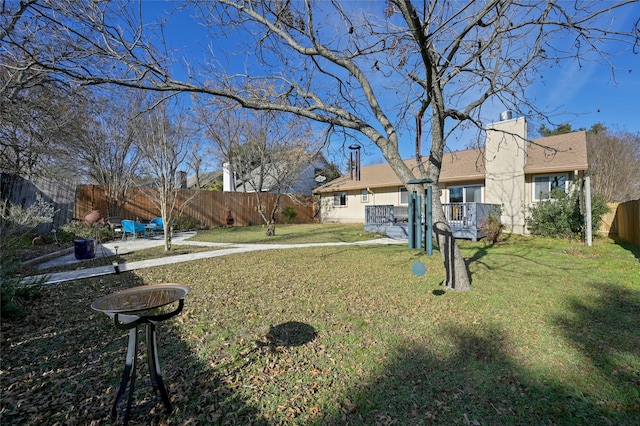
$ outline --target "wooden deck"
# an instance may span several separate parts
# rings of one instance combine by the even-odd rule
[[[467,239],[475,241],[487,235],[481,229],[484,221],[488,216],[493,204],[479,203],[452,203],[443,205],[443,210],[453,232],[454,238]],[[401,239],[408,239],[407,207],[403,206],[384,205],[366,206],[365,231],[385,233],[389,238]]]

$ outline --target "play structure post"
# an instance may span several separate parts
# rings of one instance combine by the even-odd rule
[[[432,221],[432,188],[429,184],[434,182],[428,178],[416,178],[408,181],[407,184],[420,184],[424,185],[425,197],[425,218],[424,225],[422,225],[420,207],[418,209],[418,217],[416,218],[414,207],[417,198],[420,200],[417,202],[421,204],[421,199],[416,197],[415,192],[409,196],[409,210],[408,214],[409,224],[409,248],[422,248],[422,226],[424,226],[425,245],[425,249],[429,255],[432,255],[432,236],[433,232]],[[417,246],[415,240],[416,232],[414,230],[418,228],[419,241]],[[421,220],[420,221],[418,226],[416,226],[416,220]]]
[[[432,235],[433,231],[432,226],[432,189],[431,185],[426,187],[425,202],[425,225],[426,229],[425,236],[425,248],[428,254],[428,255],[432,255],[433,248]]]
[[[409,194],[408,215],[408,247],[411,249],[415,248],[415,225],[414,227],[415,219],[415,215],[416,193],[414,192]]]
[[[422,247],[423,230],[422,219],[422,196],[416,194],[415,213],[414,217],[415,235],[415,248],[421,249]]]

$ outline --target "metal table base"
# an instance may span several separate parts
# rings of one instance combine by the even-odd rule
[[[119,329],[124,330],[129,330],[128,347],[124,370],[117,396],[111,411],[111,416],[114,421],[117,417],[117,410],[121,400],[128,388],[129,392],[127,404],[124,416],[124,425],[128,424],[130,410],[132,406],[136,380],[136,361],[138,349],[138,333],[140,328],[145,328],[146,334],[147,351],[146,356],[152,386],[155,392],[159,392],[167,412],[172,413],[172,406],[162,378],[157,349],[157,339],[156,322],[162,321],[170,318],[180,313],[185,303],[181,298],[177,309],[169,313],[158,315],[136,317],[136,320],[129,322],[121,322],[117,312],[114,317],[115,326]]]

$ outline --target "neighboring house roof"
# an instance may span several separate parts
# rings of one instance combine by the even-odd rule
[[[586,170],[588,167],[586,145],[586,132],[582,131],[531,140],[527,144],[527,156],[524,170],[526,174],[541,173],[548,173],[579,170]],[[360,167],[360,181],[351,179],[349,173],[314,190],[314,193],[326,193],[373,188],[400,186],[403,184],[388,163]],[[474,149],[445,153],[442,164],[440,183],[452,183],[466,181],[480,180],[485,178],[484,148]],[[415,159],[404,161],[410,169],[415,170],[417,166]]]
[[[223,177],[223,171],[214,171],[212,172],[208,172],[200,174],[199,176],[200,188],[206,188],[210,187],[217,181],[222,183]],[[187,188],[192,189],[196,188],[196,176],[191,176],[187,181]]]
[[[264,173],[262,184],[261,192],[271,192],[279,189],[285,192],[289,192],[310,195],[313,188],[318,185],[314,178],[316,173],[324,168],[329,164],[322,154],[316,154],[305,163],[301,163],[296,170],[287,170],[291,166],[288,162],[274,163],[270,163],[265,165],[264,169],[260,166],[251,171],[245,185],[242,179],[236,179],[235,192],[255,192],[254,185],[258,184],[260,180],[260,174]],[[286,188],[278,188],[282,185],[286,185]],[[280,181],[284,178],[284,182]]]
[[[269,192],[278,188],[279,182],[276,176],[280,176],[283,174],[282,169],[286,170],[286,165],[270,163],[263,166],[259,166],[251,171],[248,178],[244,180],[238,178],[236,181],[235,192],[256,192],[256,187],[260,182],[260,175],[263,174],[262,179],[262,187],[258,190],[261,192]]]

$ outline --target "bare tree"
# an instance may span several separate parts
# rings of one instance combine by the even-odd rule
[[[68,160],[78,162],[78,171],[84,170],[91,182],[100,185],[104,188],[108,212],[108,216],[122,216],[124,206],[128,200],[129,192],[139,171],[140,159],[136,142],[136,119],[140,113],[142,97],[140,92],[111,91],[102,96],[95,96],[92,104],[88,109],[89,115],[85,120],[85,133],[81,139],[67,146]]]
[[[150,199],[157,207],[163,220],[164,234],[164,247],[166,252],[171,249],[171,224],[175,216],[175,212],[183,205],[179,205],[178,193],[181,188],[179,180],[179,171],[186,166],[186,159],[190,152],[192,141],[192,135],[186,124],[186,119],[183,115],[175,114],[169,102],[156,103],[137,119],[137,142],[139,149],[142,173],[149,185],[148,195]]]
[[[428,177],[437,185],[447,138],[464,125],[485,128],[483,106],[496,103],[526,116],[537,115],[541,122],[545,114],[527,95],[527,87],[552,67],[562,66],[568,61],[601,61],[609,65],[607,52],[622,45],[635,46],[638,42],[637,21],[622,29],[614,19],[632,11],[636,0],[613,2],[518,1],[500,0],[435,1],[414,3],[409,0],[390,0],[385,3],[312,2],[219,0],[217,2],[193,2],[199,21],[210,29],[209,38],[238,41],[234,49],[213,51],[209,63],[200,64],[187,60],[192,75],[180,81],[172,71],[172,64],[180,58],[165,50],[160,31],[148,33],[154,29],[142,23],[140,10],[107,2],[56,2],[56,14],[43,5],[29,7],[36,25],[26,26],[34,31],[48,31],[59,49],[46,55],[33,50],[24,36],[10,40],[28,53],[33,64],[86,84],[112,83],[167,92],[186,91],[230,98],[246,108],[289,112],[358,134],[378,147],[399,178],[405,183],[416,177]],[[434,197],[434,227],[447,274],[444,285],[461,291],[471,289],[469,275],[441,208],[439,199]],[[416,118],[427,125],[424,133],[430,141],[430,152],[424,168],[421,150],[415,149],[419,168],[411,171],[400,156],[399,144],[411,138]],[[284,88],[278,95],[247,91],[247,80]],[[255,63],[237,64],[236,57],[249,58]],[[423,191],[420,187],[407,185],[410,190]]]
[[[640,199],[640,135],[624,131],[611,131],[600,126],[600,131],[590,130],[587,134],[587,145],[589,160],[589,174],[592,180],[592,187],[593,191],[605,197],[608,202],[622,202],[631,200]]]
[[[296,183],[303,173],[312,166],[322,145],[314,135],[308,120],[296,115],[272,111],[253,111],[241,108],[237,103],[226,98],[215,98],[207,102],[200,102],[198,110],[198,120],[205,131],[205,135],[211,142],[214,154],[221,159],[236,183],[231,190],[255,193],[258,211],[268,229],[267,235],[275,235],[275,218],[283,195],[295,199],[299,192]],[[268,213],[264,200],[264,193],[276,193],[276,199]]]
[[[193,145],[187,161],[189,167],[194,173],[195,177],[195,181],[194,185],[195,189],[202,189],[201,176],[200,177],[203,164],[203,154],[201,150],[200,144],[194,143]]]
[[[12,84],[12,76],[0,67],[0,83],[8,90],[0,90],[0,145],[0,169],[4,172],[28,177],[68,178],[74,175],[76,162],[70,165],[66,154],[68,145],[78,142],[84,136],[88,104],[86,90],[73,90],[67,86],[51,80],[40,79],[36,85],[32,79],[29,86],[15,87],[9,90],[8,86]]]

